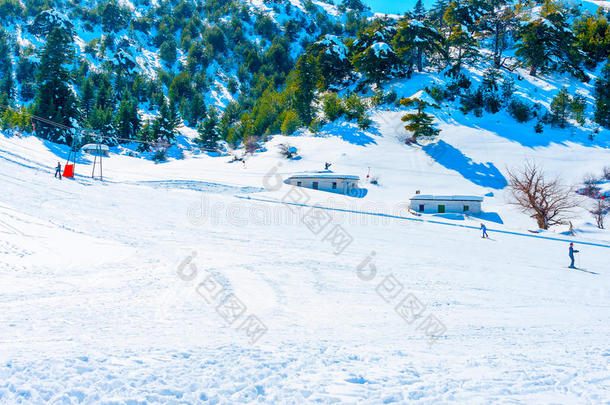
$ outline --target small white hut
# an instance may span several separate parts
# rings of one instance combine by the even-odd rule
[[[412,210],[416,212],[429,214],[434,213],[453,213],[476,214],[481,213],[481,206],[483,201],[483,197],[475,196],[465,196],[461,195],[447,196],[421,195],[418,194],[410,199],[411,203],[410,206]]]
[[[359,176],[350,175],[343,175],[330,172],[314,172],[312,173],[308,173],[296,174],[292,176],[285,181],[288,184],[295,186],[342,194],[351,194],[353,190],[358,189]]]
[[[103,144],[85,144],[81,149],[82,151],[91,155],[99,156],[103,156],[105,157],[109,156],[109,148],[107,145]]]

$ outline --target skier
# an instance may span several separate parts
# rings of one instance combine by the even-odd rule
[[[61,181],[62,177],[61,170],[61,166],[60,162],[58,162],[56,168],[55,174],[55,178],[59,178]]]
[[[574,257],[574,253],[579,253],[579,251],[574,249],[573,244],[574,243],[570,243],[569,250],[569,256],[571,260],[571,263],[569,267],[575,269],[574,262],[575,258]]]
[[[481,226],[480,228],[482,231],[482,238],[489,238],[488,233],[487,235],[487,230],[486,226],[482,223],[481,222]]]

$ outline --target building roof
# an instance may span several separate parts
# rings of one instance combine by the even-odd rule
[[[327,171],[321,172],[300,173],[292,175],[289,179],[312,179],[321,178],[336,179],[340,179],[359,180],[359,176],[351,175],[347,175],[339,174]]]
[[[461,195],[445,196],[423,195],[416,195],[411,198],[411,200],[424,201],[461,201],[478,202],[482,202],[485,198],[478,196],[467,196]]]
[[[95,151],[99,150],[107,152],[109,151],[109,147],[107,145],[103,144],[87,144],[81,147],[83,148],[80,149],[87,151]]]

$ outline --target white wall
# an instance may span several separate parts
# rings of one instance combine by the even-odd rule
[[[445,213],[465,213],[476,214],[481,212],[481,202],[473,201],[469,201],[465,202],[463,201],[441,200],[411,200],[411,209],[416,212],[420,212],[420,205],[424,204],[424,209],[423,213],[431,214],[438,213],[438,205],[445,205]],[[468,205],[469,211],[464,211],[464,205]]]
[[[337,193],[344,194],[348,194],[352,190],[358,187],[358,183],[356,180],[344,179],[322,178],[307,178],[305,179],[289,179],[289,184],[313,189],[313,183],[316,182],[318,183],[318,190]],[[336,183],[336,189],[333,188],[333,183]],[[302,183],[299,185],[298,183]]]

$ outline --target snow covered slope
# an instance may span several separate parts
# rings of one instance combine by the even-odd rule
[[[67,149],[32,137],[0,137],[0,403],[368,403],[558,403],[610,404],[610,272],[610,234],[593,228],[582,209],[575,238],[553,232],[531,235],[532,221],[507,204],[506,169],[530,157],[571,183],[609,163],[605,132],[592,144],[583,134],[559,139],[561,133],[547,132],[532,143],[503,123],[480,122],[475,118],[439,116],[444,134],[438,143],[412,148],[401,143],[400,111],[374,112],[372,129],[363,133],[344,121],[329,125],[317,136],[274,137],[262,152],[241,163],[227,163],[228,158],[197,155],[161,164],[114,153],[104,161],[105,182],[89,179],[91,160],[82,155],[77,163],[77,180],[54,180],[52,166],[67,155]],[[308,190],[306,207],[277,203],[294,197],[289,186],[274,187],[277,173],[283,177],[297,171],[322,169],[327,160],[336,172],[379,176],[380,186],[370,186],[365,198],[357,199]],[[418,189],[425,193],[494,194],[484,202],[484,218],[412,217],[403,204]],[[567,269],[567,241],[575,240],[580,251],[580,271]],[[296,146],[302,160],[281,160],[276,144]],[[353,240],[339,255],[334,233],[340,228]],[[482,220],[491,228],[491,240],[482,240],[476,228]],[[325,227],[312,220],[309,204],[331,209],[315,210]],[[395,218],[347,212],[392,213]]]

